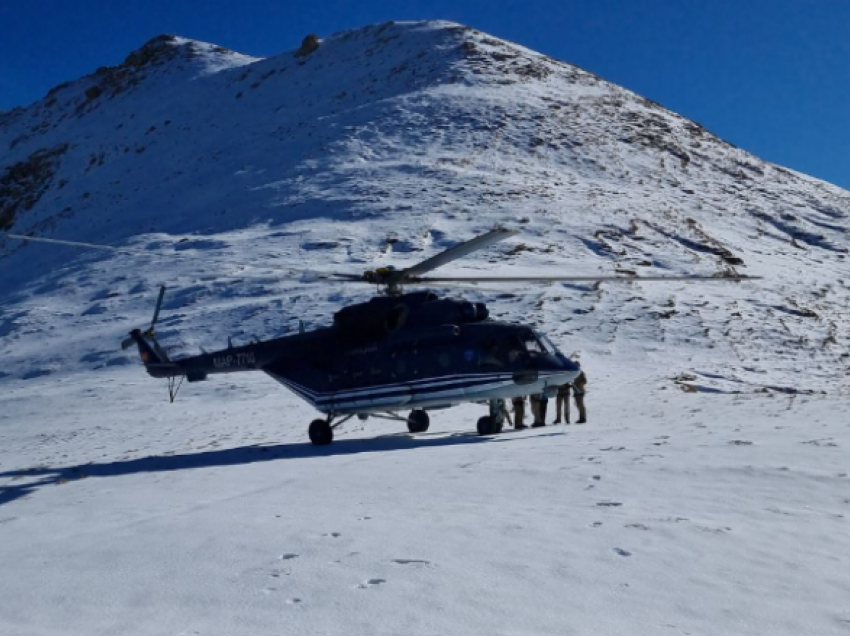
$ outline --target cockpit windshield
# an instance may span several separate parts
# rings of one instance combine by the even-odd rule
[[[542,344],[532,332],[528,332],[523,337],[523,343],[527,352],[533,354],[541,354],[545,352],[545,350]]]
[[[535,331],[535,334],[540,342],[545,352],[550,354],[555,355],[559,353],[557,348],[551,340],[544,334],[540,332]]]

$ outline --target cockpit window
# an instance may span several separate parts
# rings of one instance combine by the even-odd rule
[[[540,341],[545,351],[550,354],[554,355],[558,353],[558,349],[546,335],[539,332],[534,332]]]
[[[533,333],[527,333],[523,338],[524,345],[527,352],[534,354],[535,353],[539,354],[544,352],[543,346],[541,344],[539,340],[535,337]]]

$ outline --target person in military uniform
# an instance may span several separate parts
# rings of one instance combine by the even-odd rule
[[[525,396],[519,396],[512,399],[514,414],[514,428],[518,430],[527,428],[527,426],[523,423],[525,411]]]
[[[556,418],[553,424],[560,424],[562,421],[562,411],[564,416],[564,424],[570,424],[570,408],[569,404],[571,388],[571,383],[567,383],[559,386],[556,401]]]
[[[586,393],[586,387],[587,379],[583,370],[581,370],[578,376],[574,379],[572,384],[573,388],[572,390],[574,398],[579,414],[579,418],[576,423],[578,424],[582,424],[586,423],[586,410],[584,402],[584,397]]]
[[[532,426],[537,427],[545,426],[548,402],[548,396],[544,393],[538,394],[538,411],[539,419]]]
[[[540,416],[540,394],[529,394],[529,404],[532,417],[532,427],[539,426]]]

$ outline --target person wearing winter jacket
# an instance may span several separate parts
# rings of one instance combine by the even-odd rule
[[[587,420],[586,409],[584,401],[586,390],[587,379],[583,369],[573,381],[572,386],[573,395],[579,414],[579,418],[576,423],[579,424],[584,424]]]

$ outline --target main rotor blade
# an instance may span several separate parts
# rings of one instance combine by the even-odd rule
[[[439,282],[460,283],[493,282],[498,283],[503,282],[507,283],[516,282],[623,282],[627,283],[638,282],[685,282],[708,281],[714,282],[727,281],[761,280],[761,276],[746,276],[736,275],[728,276],[723,275],[719,276],[648,276],[644,277],[634,276],[531,276],[509,277],[432,277],[422,278],[416,277],[410,278],[405,282],[412,283],[426,283]]]
[[[178,251],[171,252],[111,246],[109,245],[49,238],[27,236],[9,233],[3,236],[10,238],[23,241],[105,250],[132,255],[140,255],[149,257],[199,261],[196,256]],[[321,279],[330,279],[334,277],[345,280],[354,279],[359,280],[362,276],[320,272],[311,270],[264,264],[260,265],[229,260],[225,263],[235,266],[248,267],[254,269],[265,269],[299,275],[315,276]],[[246,279],[267,277],[249,273],[241,275],[231,275],[221,274],[216,276],[222,278]],[[279,275],[275,275],[278,279],[287,280]]]
[[[9,233],[4,236],[23,241],[28,241],[88,248],[106,250],[123,253],[138,255],[151,255],[151,252],[139,249],[117,247],[106,245],[83,242],[54,239],[13,234]]]
[[[394,273],[393,277],[400,282],[433,270],[439,267],[512,236],[520,231],[502,228],[497,228],[484,234],[454,246],[418,264]]]

